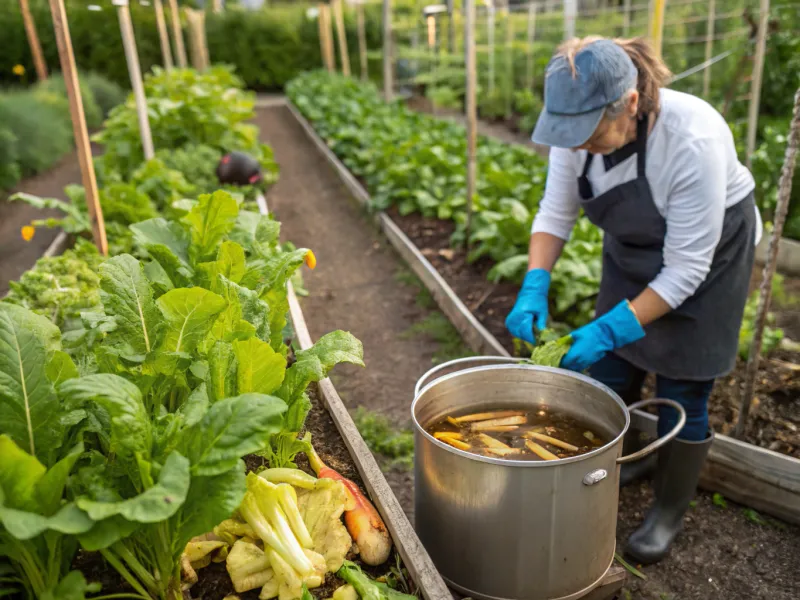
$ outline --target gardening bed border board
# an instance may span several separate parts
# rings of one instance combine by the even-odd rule
[[[721,493],[730,499],[795,524],[800,524],[800,460],[717,433],[701,476],[700,487],[712,491]],[[377,223],[392,245],[423,283],[444,313],[463,337],[468,346],[477,353],[488,355],[511,356],[499,342],[476,318],[432,265],[386,212],[380,211],[376,216]],[[371,204],[369,193],[324,142],[291,101],[287,98],[286,105],[310,138],[335,170],[354,197],[366,208]],[[656,436],[656,417],[636,409],[631,416],[631,424],[651,436]]]
[[[331,417],[370,496],[384,520],[392,538],[393,543],[421,594],[428,600],[445,600],[451,598],[450,592],[422,544],[377,463],[330,379],[326,378],[317,384],[319,395]],[[289,311],[296,341],[301,349],[308,349],[314,343],[292,284],[288,282]],[[259,194],[257,201],[261,214],[267,214],[268,210],[265,198]]]

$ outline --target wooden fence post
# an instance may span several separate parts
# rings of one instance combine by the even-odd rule
[[[383,29],[383,85],[384,99],[388,102],[392,100],[393,92],[392,46],[392,8],[391,0],[383,0],[383,9],[382,13]]]
[[[767,32],[769,21],[770,0],[760,0],[760,15],[757,35],[756,50],[751,85],[746,146],[746,163],[749,169],[753,166],[751,158],[755,148],[757,133],[759,107],[766,48]]]
[[[776,270],[778,250],[788,210],[800,135],[800,87],[795,94],[793,116],[790,126],[785,155],[778,187],[778,195],[773,226],[762,276],[758,304],[753,329],[753,336],[750,347],[743,394],[741,400],[740,410],[734,432],[734,436],[741,439],[744,435],[754,393],[762,345],[763,332],[766,322],[771,297],[772,281]]]
[[[342,0],[332,0],[334,16],[335,20],[342,68],[342,72],[346,77],[351,75],[350,67],[348,51],[342,6]]]
[[[365,81],[368,79],[368,70],[367,47],[365,21],[364,4],[364,0],[358,0],[356,5],[358,38],[360,63],[360,75],[362,80]]]
[[[534,89],[535,80],[534,55],[534,47],[536,28],[536,17],[537,7],[535,3],[531,2],[528,6],[527,48],[527,59],[526,70],[528,86],[530,90]]]
[[[177,0],[169,0],[169,4],[171,16],[171,21],[173,32],[173,36],[175,39],[175,47],[178,66],[185,69],[188,65],[180,19],[180,15]]]
[[[70,107],[74,135],[89,216],[92,226],[93,240],[102,255],[107,256],[108,247],[102,211],[100,204],[97,185],[89,139],[69,29],[63,0],[49,0],[50,7],[59,54],[60,63]]]
[[[32,56],[38,80],[43,81],[48,78],[48,73],[41,46],[36,29],[34,20],[29,8],[28,0],[19,0],[20,8],[23,20],[24,28]]]
[[[133,28],[129,9],[128,0],[113,0],[113,4],[117,7],[118,16],[122,41],[136,106],[137,115],[143,152],[145,160],[150,160],[154,155],[154,151],[148,115],[147,101],[145,95]]]
[[[477,85],[475,35],[475,0],[464,0],[464,10],[465,22],[464,27],[466,79],[465,101],[467,125],[466,129],[467,139],[466,190],[466,208],[465,247],[469,247],[473,215],[473,201],[476,190],[477,107],[476,91]]]
[[[652,17],[650,25],[650,36],[653,47],[660,57],[662,54],[664,17],[667,0],[653,0],[652,9]]]
[[[713,41],[715,29],[715,0],[709,0],[705,50],[705,62],[711,61],[713,53]],[[704,69],[703,88],[703,98],[708,99],[710,90],[711,72],[711,64]]]
[[[488,92],[490,96],[494,93],[495,85],[495,11],[494,0],[488,0],[487,5],[487,34],[488,56]]]
[[[505,47],[506,55],[506,78],[507,76],[505,95],[506,107],[506,119],[511,118],[513,108],[514,76],[513,51],[514,34],[511,10],[508,8],[505,9],[506,31]]]
[[[564,30],[564,39],[566,40],[575,37],[577,12],[578,9],[577,4],[577,0],[564,0],[563,8]]]
[[[629,36],[631,17],[631,0],[624,0],[623,13],[623,37],[627,37]]]
[[[163,5],[161,0],[153,0],[154,9],[156,18],[156,22],[164,66],[168,72],[173,68],[173,64],[170,43],[163,10]]]

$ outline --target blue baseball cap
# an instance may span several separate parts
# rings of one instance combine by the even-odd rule
[[[539,116],[531,140],[538,144],[567,148],[574,148],[582,145],[591,137],[603,117],[607,105],[619,99],[628,90],[635,86],[638,72],[625,50],[611,40],[598,40],[587,45],[575,54],[576,73],[574,77],[566,57],[554,56],[549,62],[546,70],[544,100],[546,105]]]

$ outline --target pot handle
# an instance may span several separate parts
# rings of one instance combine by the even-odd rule
[[[640,401],[628,406],[629,411],[652,405],[663,405],[670,406],[679,412],[679,418],[677,423],[670,432],[638,451],[628,455],[619,457],[616,462],[622,464],[635,461],[649,454],[665,445],[676,437],[683,427],[686,421],[686,414],[685,410],[678,402],[668,399],[653,398]]]
[[[495,365],[512,364],[516,364],[524,361],[527,359],[499,356],[475,356],[456,359],[441,364],[429,370],[417,381],[414,392],[414,398],[418,397],[421,390],[430,383],[443,376],[451,373],[474,367]]]

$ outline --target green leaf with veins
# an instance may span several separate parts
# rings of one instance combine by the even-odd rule
[[[113,316],[117,325],[116,329],[107,336],[107,344],[119,348],[122,356],[143,356],[151,352],[157,345],[157,332],[162,319],[153,298],[153,291],[140,262],[130,255],[121,255],[110,259],[100,266],[101,280],[101,297],[106,315]]]
[[[51,383],[56,387],[65,381],[79,376],[77,368],[71,357],[65,352],[59,350],[54,352],[46,366],[46,374]]]
[[[208,391],[211,402],[215,402],[236,394],[236,383],[237,363],[232,344],[225,342],[217,342],[211,349],[208,354],[209,367],[208,372]]]
[[[214,325],[216,318],[226,307],[226,302],[222,297],[201,287],[174,289],[164,294],[157,300],[157,304],[166,322],[166,327],[161,347],[163,351],[191,353],[208,333]]]
[[[59,422],[60,404],[47,374],[48,359],[59,349],[60,331],[47,319],[16,305],[0,303],[0,430],[10,436],[16,443],[45,464],[51,464],[62,442],[62,428]]]
[[[269,344],[256,338],[252,338],[242,341],[234,341],[232,345],[237,362],[237,394],[252,392],[266,394],[271,394],[280,387],[286,372],[286,360],[284,356],[274,351]]]
[[[146,249],[150,256],[160,264],[173,286],[185,286],[191,284],[194,276],[194,271],[189,262],[189,239],[186,233],[179,223],[168,221],[162,218],[156,218],[131,225],[130,228],[134,233],[135,240]]]
[[[116,502],[95,501],[85,497],[79,497],[76,501],[77,505],[93,519],[99,521],[120,515],[127,520],[139,523],[157,523],[169,518],[177,512],[185,500],[189,489],[191,477],[189,460],[177,452],[171,452],[167,458],[159,473],[156,484],[134,497]]]
[[[203,276],[205,287],[216,293],[221,293],[218,276],[223,276],[228,280],[235,283],[240,282],[245,273],[246,268],[244,248],[235,242],[229,241],[225,241],[220,246],[217,252],[216,260],[198,264],[197,269]]]
[[[182,219],[189,227],[192,243],[190,247],[190,255],[195,262],[203,261],[214,255],[221,241],[235,226],[239,210],[235,199],[227,192],[219,190],[210,195],[206,194],[199,196],[197,205]]]
[[[192,474],[206,476],[218,475],[231,469],[236,465],[241,457],[261,450],[266,446],[269,436],[280,431],[283,424],[283,415],[286,411],[286,404],[281,399],[263,394],[250,393],[220,400],[212,405],[199,423],[184,431],[177,449],[191,460]]]

